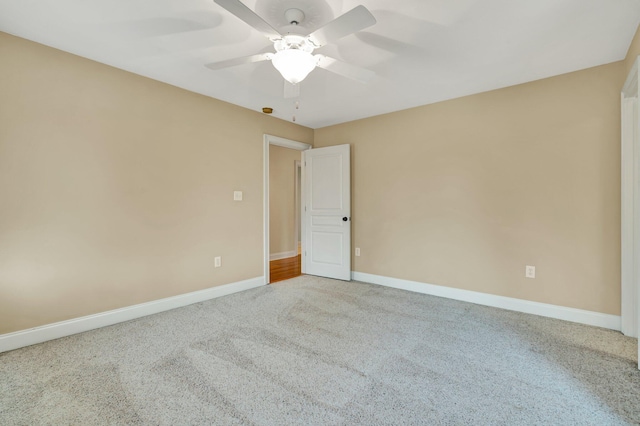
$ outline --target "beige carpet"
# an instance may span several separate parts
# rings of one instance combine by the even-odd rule
[[[612,331],[360,283],[348,283],[306,276],[75,336],[0,354],[0,425],[74,424],[79,425],[112,424],[176,425],[218,424],[278,425],[295,424],[394,424],[611,425],[640,423],[640,373],[636,368],[637,341]]]

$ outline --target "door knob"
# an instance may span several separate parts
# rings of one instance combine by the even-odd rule
[[[342,220],[346,222],[347,220],[348,222],[348,218],[347,217],[343,217]]]

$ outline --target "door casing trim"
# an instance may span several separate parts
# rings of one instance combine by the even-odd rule
[[[269,219],[269,149],[270,145],[275,145],[300,151],[304,151],[313,148],[310,144],[305,143],[267,134],[264,134],[263,139],[263,224],[263,244],[264,276],[265,284],[270,283],[270,273],[269,264],[270,260]],[[301,205],[304,205],[304,183],[303,181],[301,189]],[[304,248],[304,238],[305,234],[303,228],[301,240]],[[302,163],[302,179],[304,180],[304,163]],[[302,224],[304,227],[304,220]]]

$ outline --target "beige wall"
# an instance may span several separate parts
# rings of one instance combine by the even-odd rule
[[[619,315],[620,305],[620,146],[620,77],[622,62],[499,90],[316,130],[314,147],[352,143],[353,246],[361,248],[361,257],[353,257],[353,267],[356,271]],[[525,264],[537,266],[537,278],[524,279]]]
[[[0,33],[0,274],[0,334],[263,275],[262,230],[262,155],[263,132],[309,143],[313,140],[312,130],[135,75],[18,38]],[[244,202],[233,202],[233,190],[244,191]],[[222,256],[222,268],[213,268],[213,256]]]
[[[288,252],[297,251],[295,240],[296,223],[295,218],[295,162],[301,160],[301,151],[270,145],[270,179],[269,183],[270,189],[270,242],[270,255]]]
[[[353,259],[354,270],[619,315],[619,90],[640,48],[640,37],[636,34],[626,61],[504,89],[314,131],[298,126],[0,33],[0,334],[262,275],[262,134],[267,133],[322,146],[352,143],[354,246],[361,247],[363,256]],[[532,281],[523,277],[525,264],[536,265],[538,277]],[[244,202],[232,201],[233,190],[244,191]],[[223,256],[223,268],[213,269],[213,256]]]

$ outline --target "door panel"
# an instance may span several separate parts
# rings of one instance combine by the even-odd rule
[[[303,153],[304,166],[305,204],[304,218],[306,243],[303,253],[304,273],[350,281],[351,274],[350,255],[351,217],[350,206],[350,146],[345,144],[337,146],[308,150]]]
[[[313,171],[316,178],[311,180],[312,185],[311,192],[314,195],[310,198],[311,204],[311,209],[316,212],[325,211],[339,210],[343,208],[343,190],[342,185],[343,181],[342,170],[342,155],[329,155],[317,156],[313,157]]]
[[[313,262],[334,265],[342,265],[342,255],[343,237],[341,232],[313,232],[312,238],[313,240],[311,247],[312,247],[312,255],[311,257]]]

